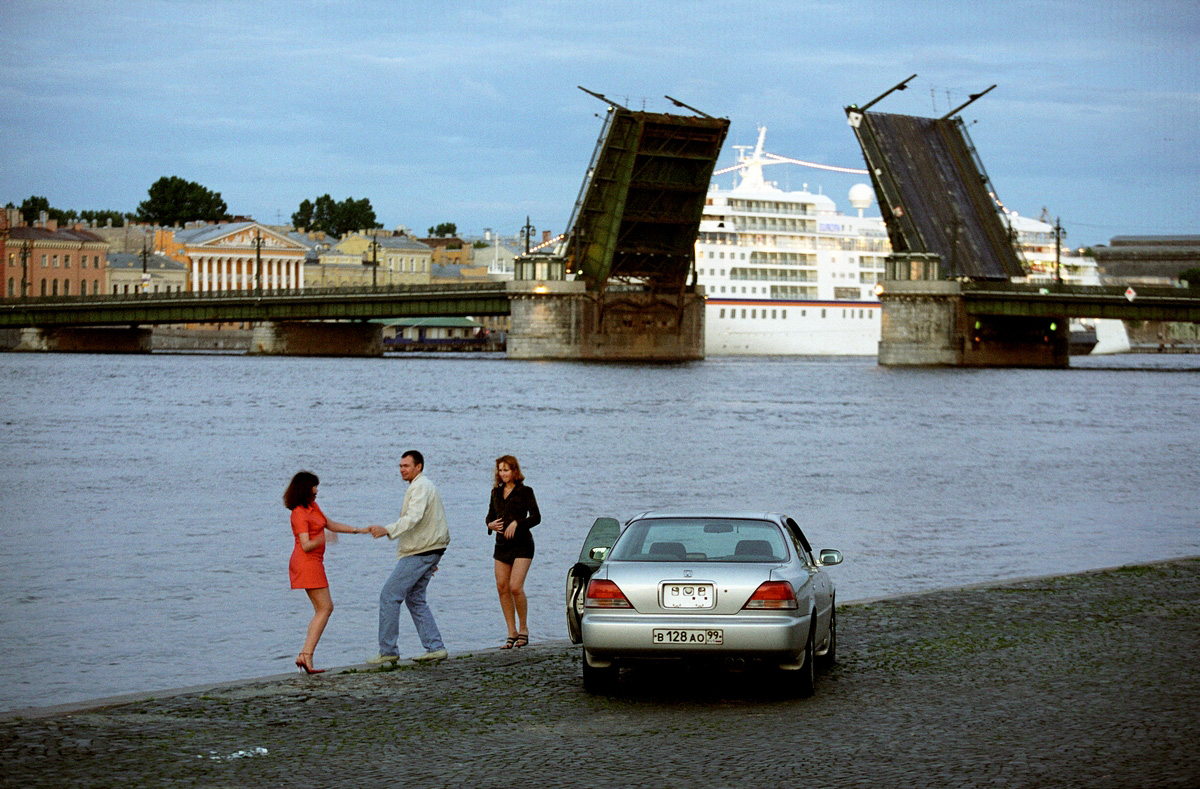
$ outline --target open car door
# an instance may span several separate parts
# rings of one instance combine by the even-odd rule
[[[568,633],[571,642],[576,644],[581,642],[581,631],[580,624],[583,611],[584,595],[590,577],[600,565],[615,542],[621,531],[620,523],[614,518],[601,517],[596,519],[586,537],[577,562],[569,571],[566,578],[566,606]]]

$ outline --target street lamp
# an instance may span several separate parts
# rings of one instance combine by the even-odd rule
[[[263,242],[260,229],[256,229],[256,235],[254,243],[256,252],[255,287],[255,295],[261,295],[261,249]]]
[[[377,252],[380,245],[378,241],[378,236],[375,232],[369,245],[371,252],[370,260],[368,260],[366,252],[363,253],[363,265],[372,266],[372,288],[377,289],[377,275],[378,267]]]

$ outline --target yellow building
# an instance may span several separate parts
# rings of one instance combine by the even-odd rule
[[[320,254],[316,265],[309,265],[306,280],[309,287],[359,287],[373,285],[409,285],[430,284],[432,274],[432,248],[407,236],[373,235],[354,233],[347,236],[328,250]]]

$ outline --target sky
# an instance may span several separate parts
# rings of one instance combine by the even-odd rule
[[[419,233],[440,222],[454,222],[462,235],[515,232],[528,219],[538,231],[564,232],[598,136],[605,103],[577,89],[580,85],[633,109],[676,112],[664,94],[732,122],[718,168],[734,163],[734,145],[754,145],[759,125],[767,127],[766,150],[778,155],[846,167],[863,167],[862,155],[842,108],[869,101],[914,72],[918,77],[872,109],[937,118],[994,83],[997,87],[961,113],[1000,201],[1023,215],[1060,217],[1070,246],[1095,245],[1126,234],[1200,234],[1200,4],[1194,0],[1010,0],[1000,3],[905,0],[546,0],[394,2],[233,2],[0,0],[0,203],[44,195],[56,209],[134,211],[159,177],[176,175],[220,193],[233,214],[284,225],[302,201],[328,193],[336,200],[369,198],[384,227],[406,226]],[[846,193],[861,177],[780,164],[765,172],[783,188],[821,190],[850,213]]]

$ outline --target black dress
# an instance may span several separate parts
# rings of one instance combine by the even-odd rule
[[[486,522],[490,523],[498,518],[502,519],[505,525],[516,521],[517,525],[516,531],[512,539],[506,539],[502,533],[495,533],[496,544],[493,555],[496,560],[511,565],[516,558],[532,559],[534,555],[534,543],[530,529],[541,522],[541,515],[532,489],[518,481],[506,499],[503,484],[492,489]]]

